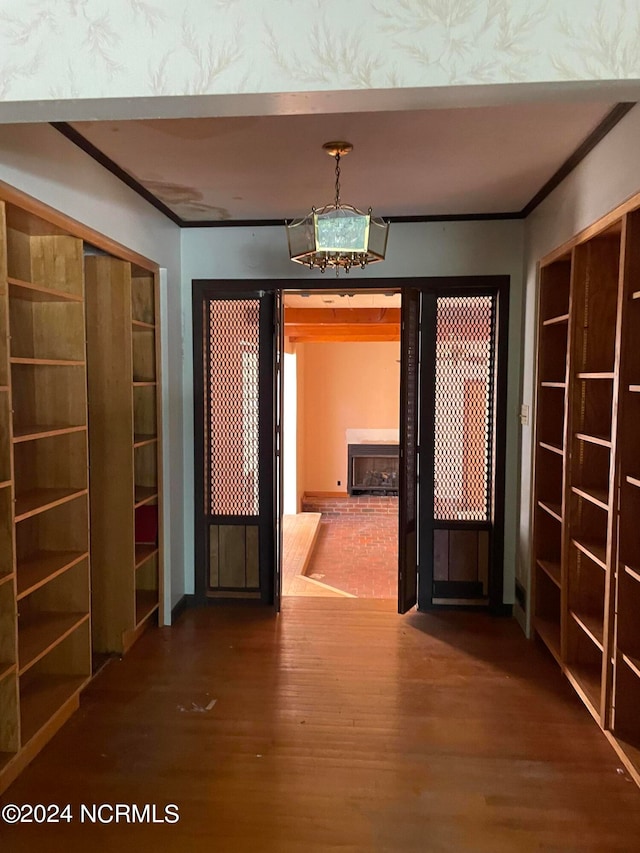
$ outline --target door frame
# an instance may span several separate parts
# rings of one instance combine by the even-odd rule
[[[196,473],[204,467],[202,413],[204,409],[204,367],[201,355],[202,324],[196,309],[206,294],[236,298],[243,293],[266,293],[279,291],[332,292],[343,290],[353,293],[382,290],[406,292],[412,290],[443,295],[449,290],[457,295],[475,295],[480,291],[492,290],[497,296],[496,409],[495,427],[493,515],[495,536],[489,579],[489,611],[496,613],[504,612],[503,597],[504,575],[504,528],[506,453],[507,376],[509,298],[510,275],[488,276],[454,276],[383,278],[340,278],[331,283],[329,279],[196,279],[192,281],[193,305],[194,403],[194,461],[196,475],[194,479],[196,508],[203,502],[203,486]],[[195,599],[197,603],[209,603],[213,600],[206,597],[204,577],[198,569],[204,558],[204,541],[194,512],[195,554]],[[275,580],[279,574],[272,557],[269,570],[261,571],[261,602],[274,605],[279,599],[274,588]],[[273,427],[270,438],[273,448],[270,476],[275,484],[276,435]],[[273,500],[269,509],[276,529],[275,513],[280,511]],[[417,583],[427,584],[430,578],[423,576]],[[439,605],[432,609],[446,609],[447,605]],[[273,404],[273,389],[269,389],[270,399]],[[271,551],[275,556],[275,546]]]

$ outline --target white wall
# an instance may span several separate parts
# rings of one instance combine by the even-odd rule
[[[391,226],[387,260],[364,271],[351,271],[352,280],[391,278],[470,275],[511,275],[508,386],[508,405],[505,553],[505,601],[512,603],[516,562],[519,480],[519,421],[520,387],[523,251],[524,223],[519,221],[396,224]],[[191,298],[191,279],[302,279],[302,285],[311,278],[321,278],[319,273],[311,273],[289,262],[284,227],[184,229],[182,233],[182,303],[184,315],[184,425],[185,571],[191,579],[187,592],[193,589],[193,384]],[[335,285],[336,277],[326,276],[327,287]]]
[[[176,226],[49,125],[0,125],[0,179],[131,249],[155,261],[167,270],[166,315],[162,333],[163,361],[169,371],[163,377],[166,411],[170,414],[164,436],[166,541],[165,609],[168,613],[184,591],[183,557],[182,474],[182,371],[181,308],[179,283],[180,269],[180,232]]]
[[[536,304],[536,264],[541,258],[640,190],[640,106],[636,106],[527,219],[525,235],[526,279],[523,372],[523,402],[532,406],[534,396]],[[522,446],[521,505],[518,549],[519,577],[525,588],[529,586],[531,516],[531,490],[533,417],[523,430]]]

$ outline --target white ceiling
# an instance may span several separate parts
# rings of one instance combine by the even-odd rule
[[[455,215],[520,211],[612,109],[612,103],[544,103],[475,108],[378,113],[149,120],[75,123],[71,126],[185,221],[287,219],[306,214],[311,207],[331,202],[334,194],[334,163],[321,149],[322,143],[336,138],[353,142],[354,152],[342,161],[342,200],[366,210],[370,205],[378,215],[395,216]]]

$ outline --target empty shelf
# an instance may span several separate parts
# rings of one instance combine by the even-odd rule
[[[539,446],[544,449],[552,452],[562,456],[564,452],[562,447],[545,442],[540,441]]]
[[[45,301],[60,302],[83,302],[82,296],[52,289],[48,287],[27,282],[13,278],[8,278],[10,296],[28,301],[39,302]]]
[[[20,702],[22,741],[23,747],[36,734],[65,703],[81,690],[87,681],[85,677],[57,675],[39,675],[20,689]]]
[[[88,552],[70,551],[39,551],[27,560],[18,563],[17,578],[18,600],[64,572],[88,556]]]
[[[539,500],[538,505],[545,511],[555,519],[560,522],[562,522],[562,510],[561,505],[549,502]]]
[[[154,544],[144,544],[136,543],[135,548],[135,567],[136,569],[149,559],[151,557],[159,551],[158,546]]]
[[[547,326],[559,324],[568,322],[569,318],[569,313],[556,316],[543,321],[543,326]]]
[[[635,675],[640,678],[640,659],[623,653],[622,658],[623,660]]]
[[[583,380],[612,380],[615,376],[614,372],[605,371],[607,372],[580,372],[577,374],[577,378]]]
[[[73,426],[61,425],[50,425],[38,425],[14,426],[13,437],[14,443],[36,440],[38,439],[84,431],[87,429],[86,425]]]
[[[600,717],[601,670],[601,666],[594,664],[572,663],[567,666],[566,672],[567,676],[576,689],[579,694],[596,720]]]
[[[135,508],[158,497],[158,490],[156,486],[151,487],[141,486],[135,486]]]
[[[535,617],[535,622],[534,624],[535,630],[558,662],[561,660],[560,647],[560,624],[539,617]]]
[[[556,562],[543,560],[537,560],[537,564],[553,582],[557,586],[560,588],[561,584],[561,564]]]
[[[579,613],[570,609],[570,613],[575,622],[581,627],[584,632],[598,647],[600,651],[603,651],[603,621],[601,617],[583,613]]]
[[[606,550],[605,546],[596,543],[585,541],[581,541],[574,538],[572,541],[575,547],[587,556],[594,562],[602,568],[606,570]]]
[[[594,444],[600,446],[611,448],[611,439],[605,436],[589,434],[585,433],[576,433],[575,437],[580,440]]]
[[[144,590],[136,589],[136,628],[149,617],[158,607],[158,593],[154,590]]]
[[[579,496],[592,503],[602,509],[608,510],[608,490],[584,486],[573,486],[572,491]]]
[[[10,357],[10,364],[29,365],[64,366],[84,366],[86,362],[79,360],[58,359],[38,358]]]
[[[16,510],[15,521],[18,522],[59,505],[70,501],[76,498],[87,494],[87,488],[78,490],[70,489],[36,489],[17,496],[16,501]]]
[[[19,671],[21,675],[45,655],[49,651],[68,636],[81,624],[89,619],[89,613],[45,612],[39,612],[19,620],[18,631],[19,663]]]
[[[156,442],[157,442],[157,435],[151,434],[134,434],[134,447],[139,447]]]

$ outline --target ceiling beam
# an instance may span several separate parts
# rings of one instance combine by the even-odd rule
[[[332,326],[346,324],[351,326],[356,324],[377,325],[398,325],[400,321],[400,308],[293,308],[285,307],[285,327],[303,325]]]

